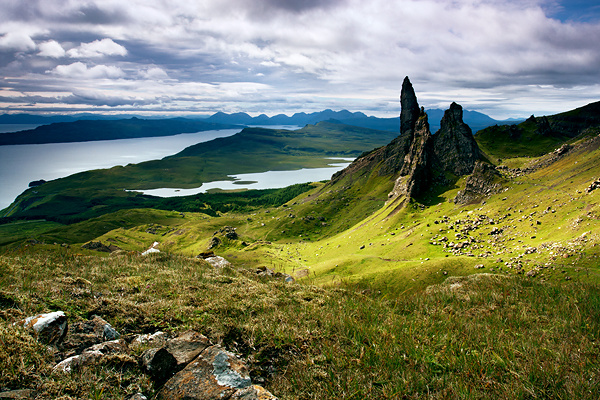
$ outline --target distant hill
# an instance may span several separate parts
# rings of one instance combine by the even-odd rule
[[[333,120],[339,123],[365,128],[399,133],[399,117],[383,118],[368,116],[361,112],[339,111],[327,110],[311,113],[298,112],[290,116],[281,114],[270,117],[264,114],[254,117],[242,112],[229,114],[222,112],[218,112],[207,118],[198,118],[192,117],[167,119],[154,117],[141,118],[134,115],[109,115],[91,114],[59,115],[49,116],[29,114],[0,114],[0,124],[38,124],[43,125],[35,129],[8,133],[0,133],[0,145],[21,144],[34,144],[106,140],[143,137],[162,136],[216,129],[224,129],[252,125],[292,125],[299,126],[314,125],[320,122]],[[484,114],[474,111],[464,111],[464,120],[471,128],[474,133],[489,126],[520,123],[522,120],[496,120]],[[433,133],[437,132],[444,111],[440,109],[431,109],[426,111],[430,117],[430,128]]]
[[[156,120],[148,120],[134,117],[130,119],[112,120],[83,120],[68,122],[58,122],[40,126],[34,129],[17,132],[0,134],[0,145],[32,144],[78,142],[164,136],[169,136],[184,133],[191,133],[209,130],[243,128],[240,126],[180,118]]]
[[[351,112],[346,110],[336,111],[328,109],[323,111],[311,113],[296,113],[291,116],[281,114],[270,117],[263,114],[256,117],[252,117],[245,113],[236,113],[230,114],[219,112],[206,119],[208,122],[251,125],[294,125],[303,126],[309,124],[315,124],[322,121],[335,120],[347,125],[352,125],[372,129],[382,130],[394,132],[399,132],[399,117],[387,118],[380,118],[372,116],[368,116],[361,112]],[[496,120],[484,114],[474,111],[464,111],[464,120],[471,128],[473,132],[498,124],[511,124],[521,122],[513,120]],[[445,110],[437,109],[428,109],[427,112],[430,117],[430,130],[435,133],[440,127],[439,122],[443,116]]]

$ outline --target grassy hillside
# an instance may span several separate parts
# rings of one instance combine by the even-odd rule
[[[516,276],[481,274],[463,278],[455,277],[415,294],[391,297],[358,290],[342,282],[337,289],[322,289],[309,284],[297,285],[255,275],[254,270],[236,269],[216,270],[201,261],[160,254],[146,257],[123,255],[101,258],[78,254],[64,248],[58,251],[38,246],[34,253],[0,257],[0,280],[2,307],[0,318],[0,341],[11,344],[0,349],[0,387],[36,389],[38,399],[73,398],[122,398],[141,391],[150,399],[158,388],[140,371],[134,359],[109,361],[68,374],[50,373],[52,362],[45,349],[31,340],[31,336],[10,324],[13,320],[43,311],[64,310],[72,322],[97,314],[108,320],[121,334],[194,329],[249,360],[252,378],[282,399],[399,398],[457,399],[462,398],[564,398],[595,399],[599,389],[600,292],[598,287],[577,282],[545,283]]]

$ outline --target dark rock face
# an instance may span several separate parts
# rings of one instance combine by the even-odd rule
[[[483,157],[468,125],[463,122],[463,111],[460,105],[453,103],[445,113],[441,123],[441,127],[437,134],[432,136],[430,132],[427,116],[423,109],[419,108],[413,88],[409,81],[405,78],[401,99],[402,110],[401,115],[401,135],[387,146],[385,152],[386,159],[382,164],[380,175],[392,173],[399,173],[394,188],[389,197],[404,195],[408,197],[416,197],[423,193],[436,181],[444,182],[446,172],[459,176],[471,174],[477,161]]]
[[[432,172],[430,167],[433,162],[432,143],[432,138],[429,127],[427,115],[423,111],[416,123],[413,132],[413,139],[406,155],[400,172],[400,176],[396,181],[392,196],[399,195],[404,195],[408,197],[413,197],[423,192],[432,183]]]
[[[416,123],[420,116],[422,111],[419,106],[417,100],[413,87],[408,77],[405,77],[403,82],[400,101],[401,103],[401,113],[400,118],[401,122],[400,127],[400,134],[401,136],[414,130]]]
[[[454,203],[460,205],[475,203],[480,201],[484,198],[501,191],[503,187],[502,183],[503,179],[501,175],[493,165],[481,161],[477,161],[472,174],[467,179],[465,189],[460,191],[454,199]]]
[[[414,90],[408,77],[404,78],[400,99],[401,104],[400,125],[400,135],[384,148],[382,156],[384,161],[379,173],[381,176],[397,173],[403,168],[405,156],[406,156],[414,139],[414,134],[415,126],[421,114],[421,110],[418,104]]]
[[[453,102],[448,110],[446,110],[442,119],[440,129],[434,136],[433,145],[435,154],[441,165],[444,170],[458,176],[471,174],[475,165],[475,162],[481,158],[480,151],[469,126],[463,122],[463,110],[461,106]]]
[[[356,160],[347,168],[331,177],[334,184],[344,177],[363,174],[367,171],[377,169],[379,177],[393,175],[397,177],[392,191],[387,197],[392,198],[400,196],[419,197],[436,182],[447,184],[446,172],[457,176],[468,175],[473,171],[476,161],[483,157],[468,125],[463,122],[463,111],[460,105],[453,103],[446,112],[441,122],[441,127],[436,135],[431,135],[427,115],[419,105],[410,80],[406,77],[403,82],[401,95],[400,134],[386,146],[364,154]]]

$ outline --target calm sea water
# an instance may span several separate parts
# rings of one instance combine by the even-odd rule
[[[228,129],[159,137],[86,142],[47,144],[0,146],[0,209],[6,208],[21,193],[28,188],[29,182],[42,179],[46,181],[89,170],[106,168],[162,158],[176,153],[192,145],[221,137],[234,135],[240,129]]]
[[[0,209],[8,207],[17,196],[28,188],[29,182],[42,179],[51,180],[89,170],[105,168],[157,159],[174,154],[194,144],[232,135],[240,131],[236,130],[217,130],[163,137],[69,143],[26,145],[0,146]],[[289,171],[269,171],[264,173],[244,174],[232,176],[233,181],[208,182],[196,189],[159,189],[145,191],[149,194],[165,197],[189,195],[216,188],[227,190],[244,188],[253,189],[279,188],[294,184],[329,179],[334,173],[348,165],[351,159],[338,159],[328,167],[304,169]],[[265,126],[274,129],[298,129],[298,126]],[[5,129],[14,129],[14,126],[4,126]]]
[[[296,170],[282,171],[269,171],[261,173],[253,173],[234,175],[229,176],[234,180],[208,182],[197,188],[187,189],[162,188],[142,191],[145,194],[162,197],[172,197],[192,195],[205,192],[212,189],[232,190],[241,189],[260,189],[283,188],[297,183],[314,182],[330,179],[334,173],[348,166],[353,159],[351,158],[326,158],[329,160],[342,160],[347,162],[331,163],[329,167],[317,168],[304,168]]]

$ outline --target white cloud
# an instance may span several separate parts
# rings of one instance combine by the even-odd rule
[[[37,49],[35,43],[28,34],[19,32],[8,32],[0,38],[0,49],[22,51],[28,51]]]
[[[38,44],[39,51],[38,55],[40,56],[54,58],[59,58],[64,57],[66,53],[63,47],[57,42],[52,40]]]
[[[90,58],[101,57],[107,55],[127,56],[127,49],[123,46],[115,42],[109,38],[103,38],[105,39],[95,41],[88,43],[81,43],[79,47],[71,49],[67,51],[68,56],[72,58]]]
[[[165,72],[162,68],[156,67],[150,67],[146,69],[139,72],[139,76],[143,78],[143,79],[154,80],[160,80],[169,79],[169,77],[166,71]]]
[[[50,72],[61,77],[75,79],[79,78],[88,79],[96,79],[107,78],[112,79],[125,77],[125,73],[120,68],[113,66],[97,65],[90,68],[85,64],[81,62],[78,62],[67,65],[60,65]]]

